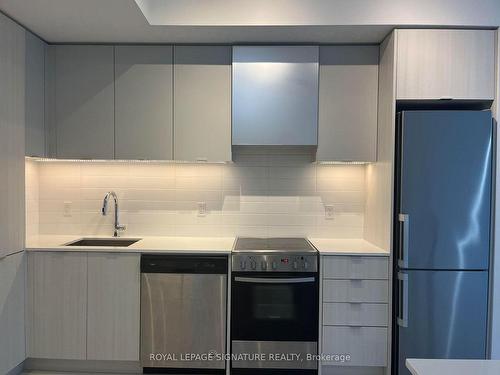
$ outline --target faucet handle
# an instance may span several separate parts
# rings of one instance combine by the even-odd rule
[[[101,214],[104,216],[106,216],[107,212],[107,209],[108,201],[106,196],[103,201],[103,204],[101,210]]]

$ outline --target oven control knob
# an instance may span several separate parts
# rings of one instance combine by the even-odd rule
[[[246,267],[246,263],[243,259],[241,262],[240,260],[240,267],[241,269],[245,269]]]
[[[262,270],[266,270],[267,268],[267,264],[264,260],[263,262],[262,260],[261,265]]]
[[[296,261],[294,261],[292,265],[293,267],[293,269],[297,270],[298,268],[298,262]]]
[[[277,265],[276,261],[273,261],[272,264],[272,269],[275,270],[277,269]]]
[[[255,261],[251,261],[251,266],[252,270],[255,270],[257,265],[256,266],[256,262]]]
[[[308,269],[309,267],[309,265],[307,261],[306,262],[305,260],[303,265],[304,269]]]

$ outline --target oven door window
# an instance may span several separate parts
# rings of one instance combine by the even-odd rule
[[[243,277],[233,277],[232,296],[232,339],[237,340],[282,341],[316,341],[318,333],[318,290],[317,275],[303,275],[293,274],[285,278],[305,278],[309,281],[292,283],[288,282],[280,282],[276,276],[272,276],[273,282],[262,282],[254,281],[262,278],[269,281],[270,274],[258,275],[254,274]]]

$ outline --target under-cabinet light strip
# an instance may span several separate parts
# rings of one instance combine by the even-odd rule
[[[365,165],[370,164],[370,162],[360,161],[321,161],[317,163],[321,165]]]
[[[59,163],[117,163],[117,164],[121,163],[126,164],[126,163],[149,164],[231,164],[234,163],[230,161],[224,162],[200,161],[165,160],[147,160],[135,159],[137,160],[113,159],[61,159],[53,158],[31,157],[26,157],[26,159],[38,162]],[[315,163],[321,165],[365,165],[370,164],[370,162],[358,161],[322,161]]]
[[[26,159],[36,161],[34,162],[63,163],[115,163],[119,164],[121,163],[125,164],[127,163],[150,164],[227,164],[233,162],[222,162],[200,161],[190,161],[168,160],[143,160],[139,159],[135,160],[115,159],[62,159],[52,158],[30,157],[26,157]]]

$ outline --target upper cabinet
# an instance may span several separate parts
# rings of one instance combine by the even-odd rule
[[[231,161],[231,46],[175,46],[174,81],[174,156],[175,160],[196,161]]]
[[[135,159],[168,160],[173,159],[172,146],[173,129],[172,122],[172,46],[115,46],[115,55],[115,159]]]
[[[231,146],[317,146],[317,161],[351,161],[372,162],[377,161],[378,46],[187,46],[111,46],[67,45],[47,46],[30,33],[26,38],[27,51],[26,56],[26,154],[34,156],[52,155],[61,158],[92,159],[135,159],[221,162],[231,160]],[[396,31],[396,91],[398,100],[431,100],[448,99],[485,101],[494,100],[495,78],[495,30],[403,29]]]
[[[317,161],[376,161],[377,155],[377,109],[378,87],[378,64],[379,50],[378,46],[321,46],[320,51],[319,115],[319,131],[317,157]]]
[[[113,46],[76,46],[62,45],[53,47],[54,59],[54,114],[56,145],[56,153],[58,158],[114,159],[114,63]]]
[[[425,29],[411,30],[397,30],[397,99],[402,100],[437,99],[494,100],[495,78],[495,30],[453,30],[445,29],[433,30]]]
[[[24,250],[25,208],[24,189],[25,121],[25,29],[0,13],[0,150],[0,258],[6,255]]]
[[[233,48],[232,115],[232,145],[304,145],[313,146],[317,145],[318,113],[318,81],[319,47],[315,46],[238,46]]]
[[[26,44],[25,63],[26,67],[25,78],[25,142],[26,140],[25,153],[28,156],[33,156],[42,157],[46,156],[45,110],[45,104],[44,100],[45,96],[45,57],[46,43],[31,33],[26,31]]]

